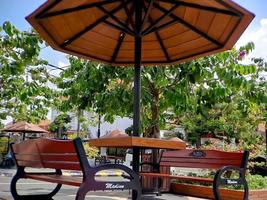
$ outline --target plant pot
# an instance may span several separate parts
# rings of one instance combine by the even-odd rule
[[[212,187],[195,185],[187,184],[171,183],[170,191],[173,193],[178,194],[203,198],[210,199],[214,199],[214,197]],[[227,189],[221,189],[221,195],[224,200],[241,200],[243,197],[243,191]],[[249,200],[266,200],[267,198],[267,189],[263,189],[261,190],[253,190],[249,191]]]

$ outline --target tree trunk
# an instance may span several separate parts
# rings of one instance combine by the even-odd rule
[[[200,149],[201,145],[201,134],[199,133],[197,133],[197,137],[196,146],[197,149]]]
[[[144,135],[145,137],[156,138],[160,138],[160,127],[159,123],[160,119],[160,114],[159,109],[160,111],[159,104],[159,91],[152,82],[149,86],[152,96],[153,96],[151,110],[152,113],[151,124],[148,128],[145,129]],[[152,156],[151,160],[153,163],[157,163],[158,161],[159,154],[158,150],[154,149],[152,152]]]
[[[145,137],[156,138],[160,138],[160,127],[159,123],[160,119],[160,114],[159,109],[160,111],[159,100],[159,93],[158,89],[155,88],[154,84],[151,84],[149,88],[150,88],[151,93],[153,97],[152,101],[151,112],[152,112],[151,125],[147,128],[145,129],[144,134]]]

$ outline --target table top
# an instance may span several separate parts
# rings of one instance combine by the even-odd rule
[[[101,147],[111,147],[130,148],[137,147],[141,148],[158,149],[170,149],[174,150],[185,149],[187,144],[183,141],[175,141],[164,139],[151,138],[137,137],[117,137],[115,138],[104,138],[92,139],[88,141],[88,142],[90,146]]]

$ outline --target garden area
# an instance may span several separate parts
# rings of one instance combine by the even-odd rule
[[[250,199],[267,199],[267,70],[267,62],[264,58],[251,56],[256,47],[252,41],[239,47],[236,46],[230,50],[176,64],[142,67],[141,83],[140,132],[143,138],[175,138],[185,141],[187,148],[197,150],[218,150],[226,152],[249,152],[248,166],[246,172],[246,179],[248,184]],[[5,127],[7,120],[14,122],[22,121],[35,124],[48,119],[48,114],[53,110],[59,113],[49,125],[49,137],[59,139],[72,139],[79,137],[85,141],[95,138],[90,132],[90,127],[99,127],[98,138],[100,134],[100,124],[104,122],[113,123],[118,118],[124,118],[131,119],[135,118],[133,111],[134,87],[133,79],[135,72],[134,67],[115,67],[108,64],[67,55],[68,66],[62,67],[53,65],[47,60],[42,58],[42,50],[50,47],[35,30],[23,31],[18,29],[10,22],[6,21],[0,28],[0,130]],[[171,191],[175,193],[206,198],[213,198],[212,184],[177,180],[170,184]],[[202,170],[185,172],[171,168],[173,174],[181,174],[193,177],[206,178],[212,178],[215,174],[214,170]],[[8,152],[8,143],[13,142],[11,135],[0,131],[0,162]],[[235,186],[226,186],[223,196],[231,195],[231,199],[238,199],[243,188]],[[84,149],[89,160],[100,156],[101,151],[84,143]],[[109,149],[110,156],[117,154],[126,154],[126,149]],[[74,133],[69,134],[73,117],[78,120]],[[135,127],[131,126],[123,131],[130,136],[134,136]],[[224,174],[227,178],[238,177],[238,173]]]

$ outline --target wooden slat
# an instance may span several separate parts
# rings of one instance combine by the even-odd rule
[[[165,166],[180,167],[192,168],[196,168],[203,169],[201,168],[208,169],[218,169],[222,167],[222,165],[220,164],[215,164],[217,163],[212,164],[200,163],[163,163],[165,162],[161,163],[161,166]],[[235,164],[234,166],[236,166]]]
[[[209,178],[196,177],[184,176],[176,176],[168,174],[158,173],[140,173],[141,176],[148,177],[154,177],[163,178],[179,180],[186,181],[198,182],[205,183],[212,183],[213,181],[213,179]]]
[[[198,29],[205,33],[207,33],[216,15],[216,13],[210,12],[202,12],[204,11],[200,12],[199,16],[197,20],[197,25]]]
[[[214,164],[224,166],[229,165],[236,166],[240,166],[242,161],[241,159],[238,160],[234,159],[230,159],[224,158],[224,159],[204,158],[196,159],[198,158],[169,158],[163,157],[161,160],[162,165],[171,165],[177,163],[181,164],[181,166],[183,162],[184,163],[192,165],[199,164],[206,164],[207,166],[211,164]]]
[[[219,37],[219,41],[224,42],[231,36],[232,32],[234,29],[234,28],[238,23],[239,19],[236,17],[232,17],[228,24],[227,25],[227,26],[224,31],[224,32],[220,38]]]
[[[71,162],[55,161],[44,161],[46,162],[42,162],[44,168],[60,169],[67,170],[81,170],[80,163],[78,162]]]
[[[46,175],[48,174],[43,175],[29,174],[25,174],[25,178],[28,178],[36,180],[49,182],[54,183],[64,184],[74,186],[80,186],[82,182],[82,178],[80,177],[74,177],[59,175]]]
[[[215,18],[214,18],[212,23],[209,28],[208,35],[209,35],[213,38],[219,41],[219,40],[223,34],[225,29],[227,28],[227,26],[231,20],[232,17],[230,16],[226,16],[222,14],[216,14]]]
[[[191,42],[189,41],[195,40],[199,38],[199,35],[191,31],[186,31],[179,34],[175,35],[164,40],[164,44],[167,49],[173,47],[180,45],[184,43]]]
[[[214,150],[202,150],[205,152],[206,156],[206,157],[213,158],[226,158],[237,159],[241,159],[243,156],[243,152],[229,152]],[[163,152],[163,156],[166,157],[182,157],[186,158],[187,157],[193,157],[190,154],[196,150],[184,149],[186,150],[173,151],[169,151]],[[202,151],[201,149],[200,151]]]
[[[177,40],[178,44],[177,46],[173,45],[173,46],[167,49],[167,50],[169,53],[170,57],[177,57],[178,55],[180,56],[184,54],[188,55],[188,54],[196,52],[197,49],[202,48],[204,47],[205,49],[203,50],[206,50],[206,47],[211,49],[213,46],[213,44],[206,40],[202,38],[195,38],[197,39],[187,41],[180,44]]]
[[[65,49],[69,50],[67,51],[72,51],[76,52],[77,56],[79,54],[85,55],[83,56],[94,57],[92,56],[95,51],[89,51],[87,46],[85,47],[83,47],[72,44],[71,47],[65,47]],[[97,57],[102,59],[105,60],[109,60],[111,59],[110,56],[107,56],[102,54],[103,50],[99,50],[101,51],[98,50],[98,56]]]
[[[69,153],[63,154],[24,154],[18,153],[20,154],[16,154],[16,159],[19,160],[34,160],[51,161],[61,161],[78,162],[77,154],[67,154]]]
[[[43,164],[39,161],[41,160],[28,160],[26,161],[20,160],[17,161],[18,166],[26,167],[39,168],[43,168]]]
[[[81,170],[79,160],[77,156],[76,150],[74,146],[73,141],[64,141],[48,139],[40,138],[41,139],[27,140],[17,144],[12,145],[12,147],[18,166],[30,167],[45,168],[61,169],[72,170]]]
[[[72,170],[81,170],[81,168],[79,162],[74,162],[56,161],[50,161],[32,160],[17,160],[18,166],[28,167],[35,168],[48,168],[55,169]]]
[[[180,60],[184,60],[184,61],[189,59],[189,58],[193,56],[193,57],[196,56],[196,58],[198,54],[207,55],[212,51],[216,50],[214,49],[219,49],[213,44],[209,43],[208,44],[198,47],[194,47],[196,48],[192,49],[185,51],[181,51],[181,48],[180,51],[176,53],[171,56],[173,59],[176,58]]]

